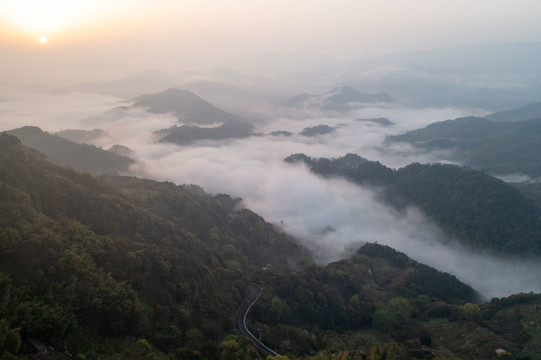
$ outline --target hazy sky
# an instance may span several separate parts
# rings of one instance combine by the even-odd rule
[[[256,63],[265,71],[265,65],[288,66],[289,59],[327,61],[337,61],[379,53],[389,53],[449,46],[459,46],[495,42],[541,41],[541,2],[537,0],[274,0],[114,0],[0,0],[0,82],[40,81],[54,75],[65,80],[80,79],[107,79],[145,68],[181,71],[200,68],[245,66]],[[39,37],[47,38],[47,42],[41,43]]]

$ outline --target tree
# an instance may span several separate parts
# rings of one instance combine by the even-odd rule
[[[283,307],[282,300],[278,297],[276,296],[275,295],[271,301],[271,312],[274,316],[276,320],[279,320],[281,317],[283,311]]]
[[[14,329],[10,329],[5,319],[0,319],[0,355],[5,353],[16,354],[18,353],[21,345],[21,341],[19,333],[21,329],[19,328]]]
[[[220,345],[220,349],[221,359],[226,360],[237,360],[246,358],[245,354],[243,350],[236,339],[232,337],[227,337]]]
[[[470,303],[467,303],[462,306],[459,307],[460,315],[465,319],[472,321],[478,321],[481,317],[481,311],[479,305]]]
[[[373,321],[375,326],[381,330],[386,331],[391,331],[400,327],[400,325],[410,319],[413,308],[408,299],[400,297],[394,297],[386,304],[381,304],[378,310],[375,311]]]
[[[378,346],[372,348],[366,360],[406,360],[407,356],[402,348],[395,344],[389,344],[385,343],[385,344]]]

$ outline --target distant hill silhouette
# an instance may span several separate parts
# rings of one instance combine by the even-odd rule
[[[199,140],[221,140],[235,138],[242,138],[249,137],[252,133],[253,125],[234,119],[226,122],[223,125],[215,127],[201,127],[189,125],[178,126],[159,131],[158,134],[163,136],[160,140],[160,142],[170,142],[182,145],[187,145]]]
[[[366,119],[362,118],[354,121],[369,123],[377,124],[385,127],[394,125],[394,123],[388,119],[386,118],[370,118]]]
[[[403,53],[398,53],[360,60],[351,63],[337,80],[349,85],[360,91],[371,91],[377,89],[393,95],[400,103],[409,107],[452,107],[488,109],[494,111],[502,111],[540,100],[539,96],[541,88],[541,69],[538,64],[541,54],[541,42],[493,43],[460,47],[448,47]]]
[[[316,125],[318,126],[304,128],[300,133],[300,135],[308,137],[311,137],[319,135],[323,135],[331,133],[335,131],[336,129],[335,127],[331,127],[327,125]]]
[[[105,131],[98,129],[88,130],[84,130],[68,129],[70,130],[65,130],[55,133],[57,135],[64,138],[74,142],[83,144],[88,143],[94,140],[103,136],[107,136],[107,133]]]
[[[502,111],[485,116],[485,118],[492,121],[503,122],[513,122],[525,120],[536,119],[541,119],[541,102],[529,104],[519,108],[510,110]]]
[[[118,173],[128,172],[130,166],[134,161],[128,157],[119,155],[114,152],[101,149],[91,145],[79,144],[56,135],[52,135],[43,131],[39,127],[28,126],[8,131],[7,133],[18,137],[23,145],[41,152],[46,155],[49,160],[58,164],[70,167],[77,171],[86,172],[93,174]]]
[[[349,86],[340,86],[318,95],[313,95],[304,93],[293,97],[287,100],[283,105],[290,107],[296,107],[320,110],[326,112],[346,112],[352,109],[360,107],[364,104],[385,103],[390,103],[394,101],[386,92],[368,93],[361,92]]]
[[[422,129],[411,131],[402,135],[389,137],[388,141],[398,141],[410,143],[418,147],[430,150],[453,150],[449,160],[458,161],[467,166],[482,170],[494,175],[501,175],[517,173],[525,174],[535,178],[541,176],[541,119],[511,122],[493,122],[484,118],[468,117],[434,123]]]
[[[225,111],[215,106],[191,92],[187,90],[169,89],[156,94],[148,94],[140,96],[134,99],[133,107],[143,108],[152,113],[163,114],[171,113],[178,117],[181,122],[188,124],[195,124],[206,125],[216,123],[222,123],[234,119],[241,119],[240,117],[231,113]]]
[[[284,136],[288,137],[294,135],[291,132],[283,130],[278,130],[270,132],[271,136]]]

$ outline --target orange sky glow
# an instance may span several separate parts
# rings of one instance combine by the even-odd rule
[[[247,0],[222,1],[218,0],[115,0],[0,0],[0,75],[9,81],[19,81],[8,68],[16,67],[24,70],[27,78],[56,74],[68,78],[80,77],[103,78],[144,68],[171,70],[203,67],[240,66],[244,58],[259,56],[261,65],[271,57],[286,55],[303,55],[308,61],[316,55],[342,60],[377,53],[392,53],[413,50],[496,42],[541,41],[541,25],[537,15],[541,13],[541,2],[534,0],[511,1],[507,0],[438,0],[369,0],[362,1],[344,0],[301,0],[295,1],[277,0],[266,2]],[[40,37],[48,38],[46,43],[40,43]]]

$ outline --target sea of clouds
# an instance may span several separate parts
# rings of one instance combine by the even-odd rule
[[[30,94],[2,90],[0,94],[0,132],[32,124],[52,133],[68,129],[101,129],[108,133],[93,144],[106,149],[117,144],[129,147],[136,162],[131,170],[133,175],[184,184],[197,184],[212,193],[226,193],[243,199],[245,205],[311,249],[317,262],[325,263],[347,257],[367,241],[388,245],[423,263],[452,274],[476,289],[487,299],[522,292],[541,292],[541,284],[538,278],[541,268],[539,259],[503,259],[450,245],[450,239],[415,207],[399,212],[377,201],[377,190],[362,187],[342,179],[325,179],[312,173],[305,166],[283,163],[284,158],[295,153],[303,153],[309,156],[334,158],[353,153],[397,169],[413,162],[430,163],[446,158],[444,153],[427,153],[405,144],[386,144],[385,137],[425,126],[432,122],[479,114],[479,110],[446,108],[430,109],[411,109],[398,106],[366,107],[341,117],[330,117],[315,113],[292,113],[269,106],[257,106],[265,110],[260,119],[253,119],[257,134],[248,138],[219,141],[201,141],[188,146],[160,143],[154,132],[179,123],[172,115],[157,115],[138,109],[109,112],[113,108],[129,104],[126,100],[102,95],[75,93],[51,95]],[[304,128],[324,124],[337,128],[328,135],[306,137],[299,134]],[[355,119],[386,117],[396,125],[388,127]],[[274,130],[290,131],[292,136],[270,136]]]

